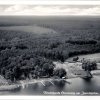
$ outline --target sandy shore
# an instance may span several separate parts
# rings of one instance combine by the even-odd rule
[[[36,83],[40,83],[44,86],[45,86],[45,82],[47,82],[47,81],[51,83],[53,85],[54,85],[53,81],[62,81],[60,80],[64,81],[62,80],[66,81],[67,82],[66,83],[70,84],[71,83],[67,81],[68,79],[60,79],[48,78],[44,78],[42,79],[35,79],[27,80],[29,79],[25,80],[21,80],[15,83],[9,84],[11,85],[7,84],[9,85],[4,85],[0,86],[0,91],[15,90],[13,89],[21,88],[25,88],[25,86]]]
[[[76,75],[77,76],[66,78],[68,79],[61,79],[47,78],[33,79],[29,79],[17,81],[16,83],[13,83],[9,85],[9,84],[4,85],[0,86],[0,91],[7,91],[16,89],[21,88],[26,88],[24,87],[32,84],[39,83],[40,83],[44,86],[46,86],[45,82],[47,82],[47,81],[51,83],[53,85],[54,85],[54,81],[64,81],[69,84],[71,84],[70,81],[72,79],[76,78],[80,78],[80,76]],[[95,75],[100,75],[100,74],[97,74],[100,73],[100,70],[95,71],[93,72],[92,70],[92,74]],[[94,74],[95,72],[96,74]],[[97,72],[98,73],[96,73],[96,72]]]

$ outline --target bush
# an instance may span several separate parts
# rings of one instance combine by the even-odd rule
[[[53,74],[55,74],[53,75],[61,78],[66,76],[67,72],[66,73],[65,69],[61,68],[57,69],[55,69]]]
[[[95,61],[91,61],[85,60],[82,62],[82,69],[84,69],[86,71],[96,70],[97,68],[97,63]]]

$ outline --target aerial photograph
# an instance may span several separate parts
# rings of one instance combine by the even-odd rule
[[[44,5],[12,4],[10,5],[0,5],[0,96],[5,95],[44,95],[42,96],[49,95],[100,95],[100,5],[66,5],[68,4],[62,5]]]

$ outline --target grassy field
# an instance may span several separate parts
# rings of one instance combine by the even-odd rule
[[[95,61],[98,63],[100,63],[100,53],[95,53],[93,54],[88,54],[82,55],[78,55],[79,59],[78,61],[80,61],[84,58],[88,60]],[[73,61],[73,57],[71,57],[66,60],[67,61]]]
[[[78,62],[74,62],[73,59],[74,57],[78,57],[77,56],[71,57],[67,59],[64,63],[58,62],[54,62],[55,66],[58,68],[64,68],[68,74],[67,73],[68,77],[69,78],[73,78],[78,76],[82,76],[83,75],[84,76],[85,75],[85,71],[82,69],[82,65],[81,60],[84,58],[91,61],[96,61],[97,63],[97,70],[94,70],[90,72],[94,75],[100,75],[100,53],[94,53],[96,54],[92,54],[80,55],[78,56],[79,58]]]

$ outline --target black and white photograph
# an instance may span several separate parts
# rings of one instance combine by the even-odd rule
[[[71,0],[69,4],[58,5],[54,4],[53,5],[49,4],[15,4],[0,4],[0,96],[12,95],[15,96],[15,95],[20,96],[24,95],[29,96],[100,96],[100,4],[71,4]]]

